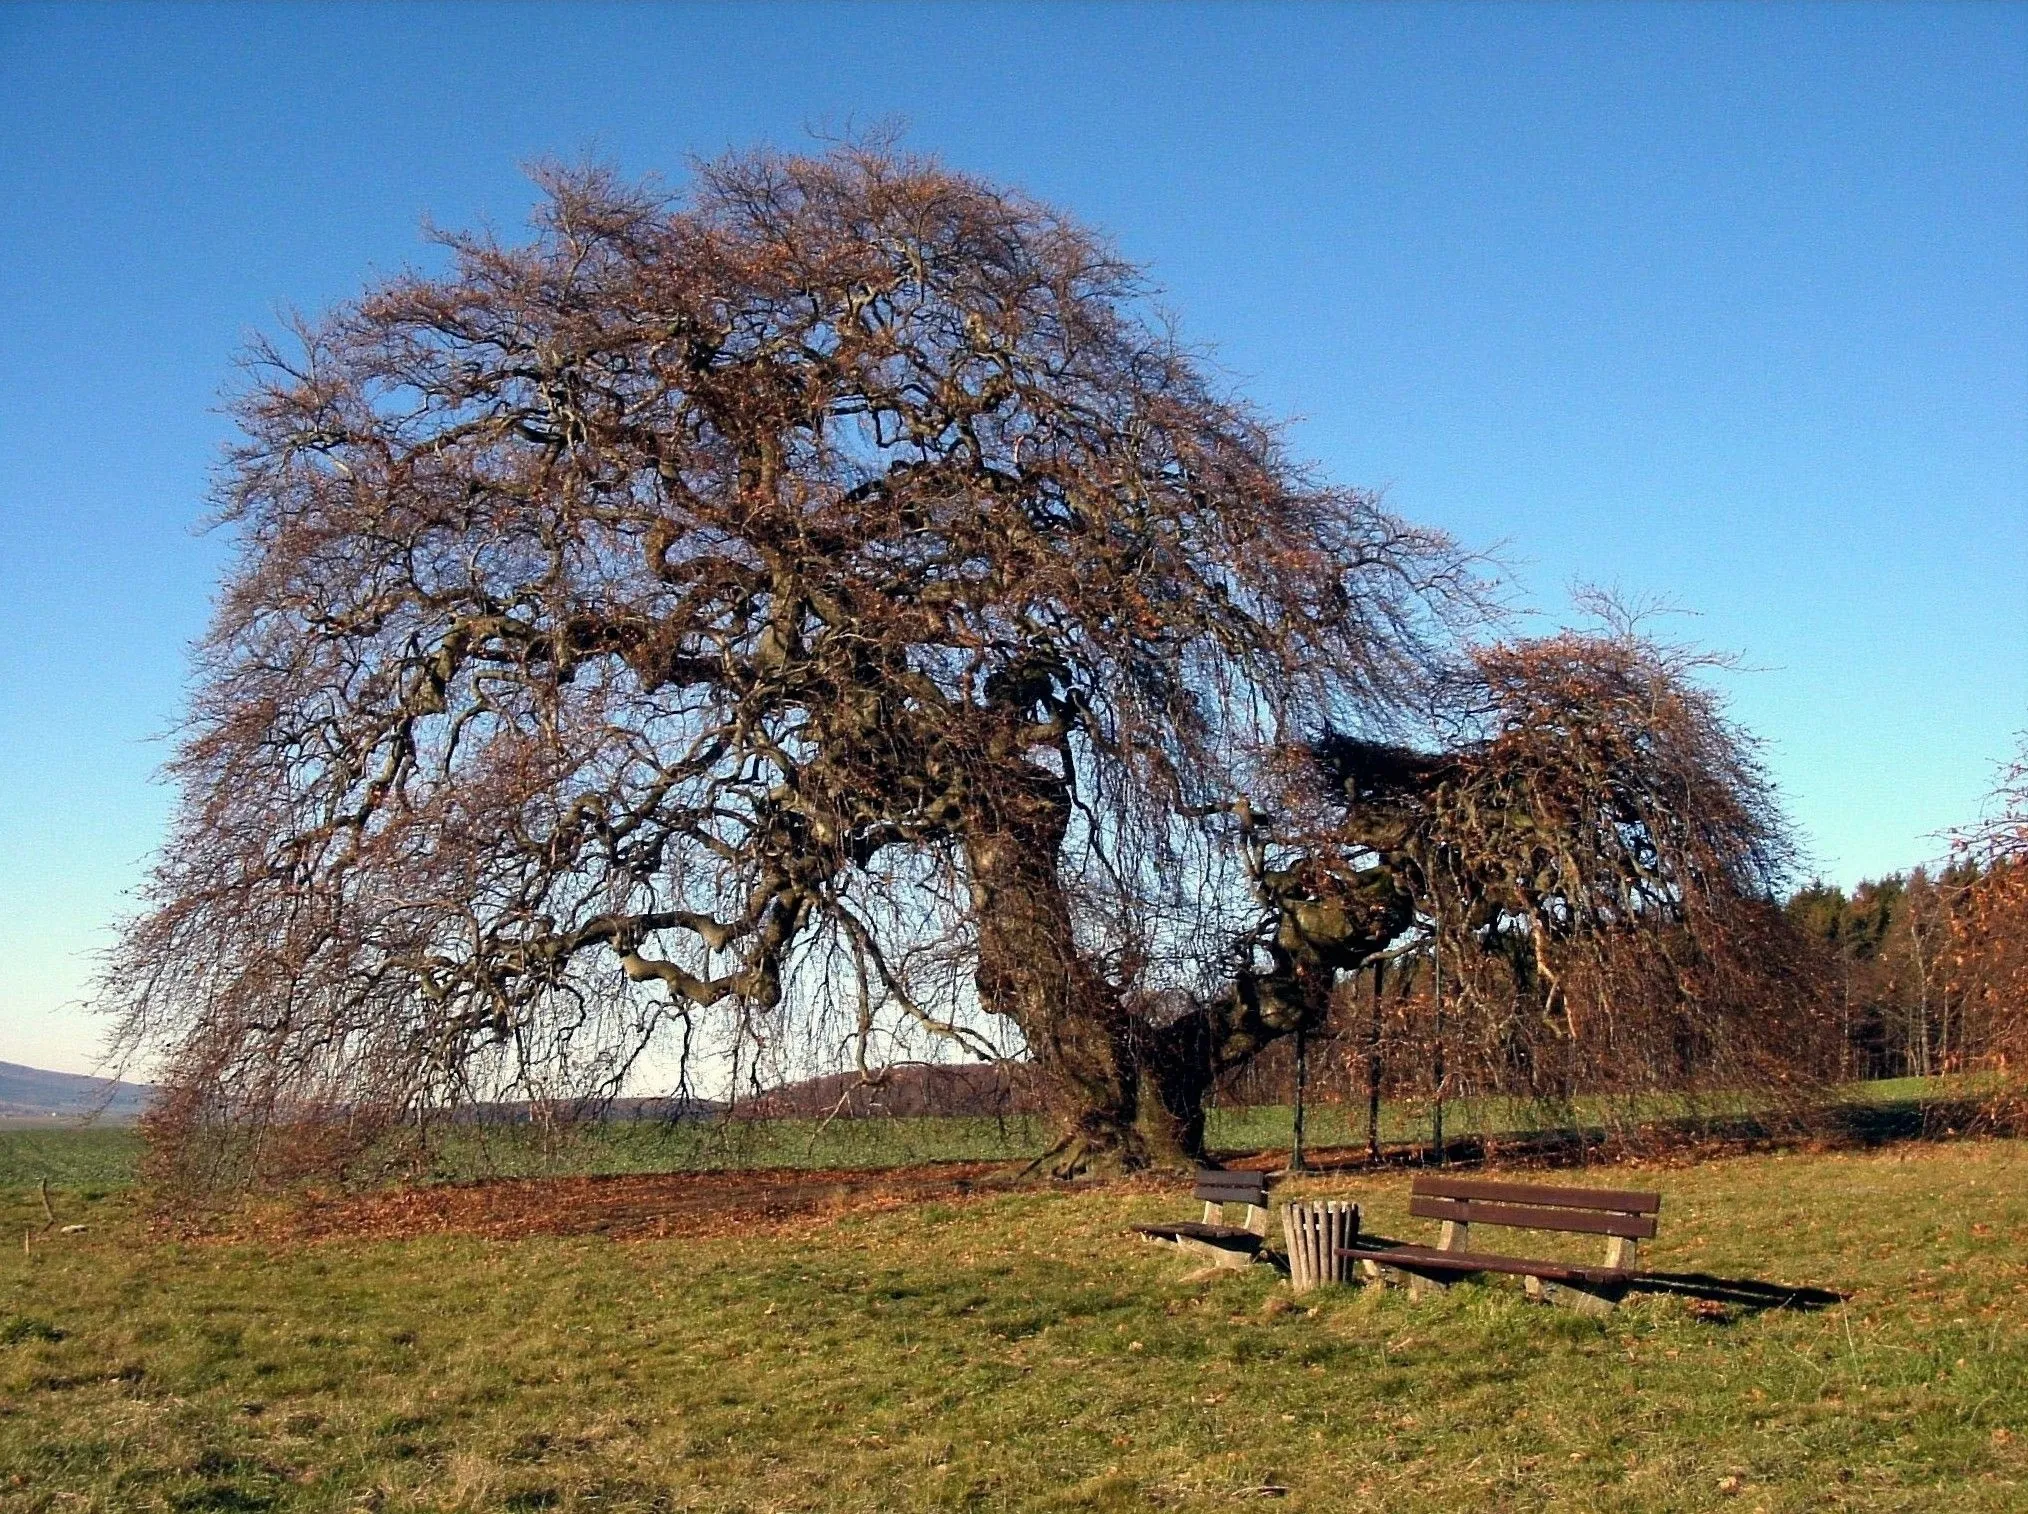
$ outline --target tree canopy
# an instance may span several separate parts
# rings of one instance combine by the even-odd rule
[[[807,158],[758,152],[703,165],[680,196],[624,184],[603,171],[549,171],[532,242],[449,235],[447,272],[398,276],[253,356],[218,500],[240,550],[199,658],[198,692],[172,770],[183,799],[145,909],[105,974],[126,1046],[165,1049],[172,1094],[156,1124],[172,1150],[207,1132],[311,1131],[352,1141],[467,1099],[611,1095],[651,1056],[729,1055],[834,1035],[866,1066],[899,1036],[935,1037],[983,1056],[1014,1042],[1039,1064],[1065,1128],[1059,1168],[1202,1153],[1202,1098],[1217,1076],[1321,1015],[1337,976],[1422,937],[1502,959],[1574,1044],[1640,968],[1677,1003],[1711,998],[1780,862],[1779,819],[1748,742],[1665,651],[1633,635],[1482,644],[1490,593],[1471,555],[1360,491],[1323,482],[1159,320],[1140,276],[1094,235],[1035,202],[923,161],[862,145]]]
[[[167,1044],[192,1119],[271,1121],[323,1107],[394,1112],[484,1091],[614,1087],[643,1050],[715,1013],[760,1036],[796,974],[819,997],[850,983],[861,1043],[890,1014],[979,1046],[979,1011],[1012,1018],[1030,1049],[1080,1086],[1089,1143],[1116,1146],[1134,1122],[1125,1008],[1065,882],[1071,870],[1114,876],[1129,896],[1180,813],[1218,802],[1252,755],[1320,723],[1382,719],[1410,704],[1479,586],[1456,546],[1292,465],[1270,426],[1224,396],[1150,311],[1138,276],[1093,236],[1039,205],[924,162],[850,148],[821,157],[742,156],[703,166],[686,196],[666,199],[596,172],[551,172],[532,244],[450,236],[451,272],[395,278],[254,358],[219,502],[241,550],[201,657],[199,693],[173,771],[184,801],[146,913],[110,977],[129,1038]]]

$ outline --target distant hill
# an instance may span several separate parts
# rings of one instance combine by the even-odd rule
[[[842,1117],[1013,1116],[1038,1112],[1043,1108],[1034,1067],[1029,1063],[998,1062],[979,1064],[905,1064],[889,1069],[876,1086],[866,1086],[857,1072],[833,1074],[771,1089],[753,1098],[739,1100],[733,1111],[737,1118],[823,1118],[837,1111]]]
[[[0,1061],[0,1121],[76,1121],[96,1113],[103,1123],[127,1124],[136,1121],[156,1092],[152,1085],[108,1081],[102,1078],[48,1071]]]
[[[614,1101],[600,1113],[608,1120],[683,1120],[731,1116],[737,1119],[824,1118],[836,1114],[848,1118],[943,1116],[1007,1117],[1039,1112],[1042,1107],[1033,1067],[1026,1063],[906,1064],[891,1068],[876,1086],[865,1086],[856,1072],[834,1074],[776,1087],[756,1096],[739,1098],[729,1112],[722,1102],[704,1099],[627,1098]],[[157,1092],[155,1086],[49,1071],[0,1061],[0,1123],[74,1123],[96,1113],[101,1124],[133,1124]],[[464,1105],[452,1118],[486,1124],[520,1124],[536,1117],[537,1107],[525,1102]]]

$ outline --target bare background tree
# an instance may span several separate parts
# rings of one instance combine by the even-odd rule
[[[2017,1118],[2028,1099],[2028,735],[2024,735],[2019,753],[2002,776],[1985,819],[1956,839],[1956,869],[1943,982],[1958,998],[1962,1055],[1956,1065],[1998,1075],[1992,1102]]]

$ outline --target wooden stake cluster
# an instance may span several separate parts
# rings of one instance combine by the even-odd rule
[[[1292,1289],[1301,1295],[1324,1283],[1342,1283],[1351,1279],[1351,1260],[1337,1253],[1354,1245],[1359,1234],[1360,1214],[1358,1204],[1339,1201],[1308,1203],[1298,1201],[1286,1205],[1282,1212]]]

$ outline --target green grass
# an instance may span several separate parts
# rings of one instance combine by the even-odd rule
[[[937,1161],[1031,1159],[1050,1146],[1049,1124],[1039,1117],[744,1121],[620,1122],[587,1127],[561,1141],[546,1142],[527,1126],[455,1131],[442,1157],[441,1178],[566,1172],[593,1174],[768,1168],[879,1168]],[[54,1185],[112,1190],[133,1183],[142,1149],[138,1133],[123,1128],[32,1128],[0,1129],[0,1188],[30,1185],[45,1177]],[[1556,1129],[1572,1112],[1510,1099],[1457,1100],[1446,1109],[1447,1130],[1455,1138],[1483,1135],[1515,1137]],[[1251,1151],[1287,1148],[1292,1135],[1293,1109],[1285,1105],[1216,1108],[1209,1113],[1208,1138],[1215,1151]],[[1963,1094],[1961,1081],[1908,1079],[1851,1085],[1841,1096],[1853,1107],[1879,1107]],[[1364,1145],[1365,1109],[1354,1105],[1315,1105],[1306,1112],[1306,1137],[1311,1148]],[[1380,1138],[1390,1144],[1429,1140],[1431,1111],[1426,1103],[1402,1100],[1383,1106]],[[1679,1096],[1650,1097],[1637,1111],[1645,1118],[1678,1118],[1690,1111]],[[1604,1110],[1581,1100],[1574,1114],[1595,1125],[1603,1123]],[[1706,1115],[1743,1112],[1745,1102],[1705,1103]]]
[[[0,1130],[0,1189],[32,1185],[46,1178],[51,1185],[71,1189],[112,1190],[133,1184],[143,1144],[137,1129],[116,1127],[77,1129],[32,1127]]]
[[[620,1122],[586,1127],[559,1140],[547,1140],[526,1126],[452,1132],[444,1151],[439,1176],[455,1179],[484,1175],[513,1176],[562,1172],[596,1174],[792,1167],[825,1169],[898,1166],[930,1161],[995,1160],[1035,1156],[1051,1144],[1045,1123],[1039,1119],[937,1118],[746,1122]],[[133,1129],[0,1129],[0,1188],[29,1185],[46,1176],[53,1185],[113,1189],[134,1183],[143,1145]]]
[[[592,1174],[770,1168],[840,1169],[893,1167],[926,1162],[1028,1158],[1047,1150],[1053,1139],[1041,1118],[931,1117],[820,1120],[624,1122],[587,1126],[549,1148],[526,1126],[454,1132],[442,1159],[447,1176],[486,1172],[517,1176],[559,1171]]]
[[[1176,1190],[1046,1187],[726,1238],[617,1243],[597,1238],[354,1240],[281,1248],[149,1241],[127,1195],[57,1194],[58,1219],[90,1228],[0,1253],[0,1508],[12,1510],[1222,1510],[1270,1496],[1285,1510],[2019,1510],[2028,1489],[2028,1142],[1970,1142],[1826,1156],[1760,1156],[1610,1177],[1660,1187],[1667,1199],[1649,1266],[1833,1287],[1852,1296],[1830,1311],[1703,1319],[1680,1299],[1641,1297],[1601,1320],[1530,1305],[1510,1287],[1464,1285],[1433,1301],[1329,1288],[1294,1306],[1269,1269],[1195,1277],[1179,1254],[1125,1237],[1125,1225],[1189,1208]],[[1289,1187],[1361,1199],[1371,1228],[1406,1236],[1428,1229],[1402,1214],[1406,1179],[1393,1175]],[[33,1192],[0,1194],[0,1235],[42,1225]]]
[[[1589,1135],[1602,1134],[1610,1124],[1692,1118],[1725,1119],[1751,1113],[1754,1101],[1738,1096],[1692,1101],[1680,1095],[1662,1093],[1610,1106],[1602,1099],[1582,1098],[1567,1104],[1501,1097],[1452,1100],[1445,1106],[1445,1131],[1449,1141],[1481,1136],[1513,1138],[1567,1131],[1580,1123]],[[1293,1137],[1293,1105],[1257,1105],[1215,1109],[1208,1123],[1208,1141],[1214,1149],[1250,1150],[1289,1147]],[[1308,1148],[1364,1146],[1367,1136],[1364,1104],[1314,1104],[1305,1111],[1305,1137]],[[1382,1144],[1426,1143],[1433,1139],[1433,1106],[1430,1101],[1402,1099],[1383,1102],[1378,1134]]]

